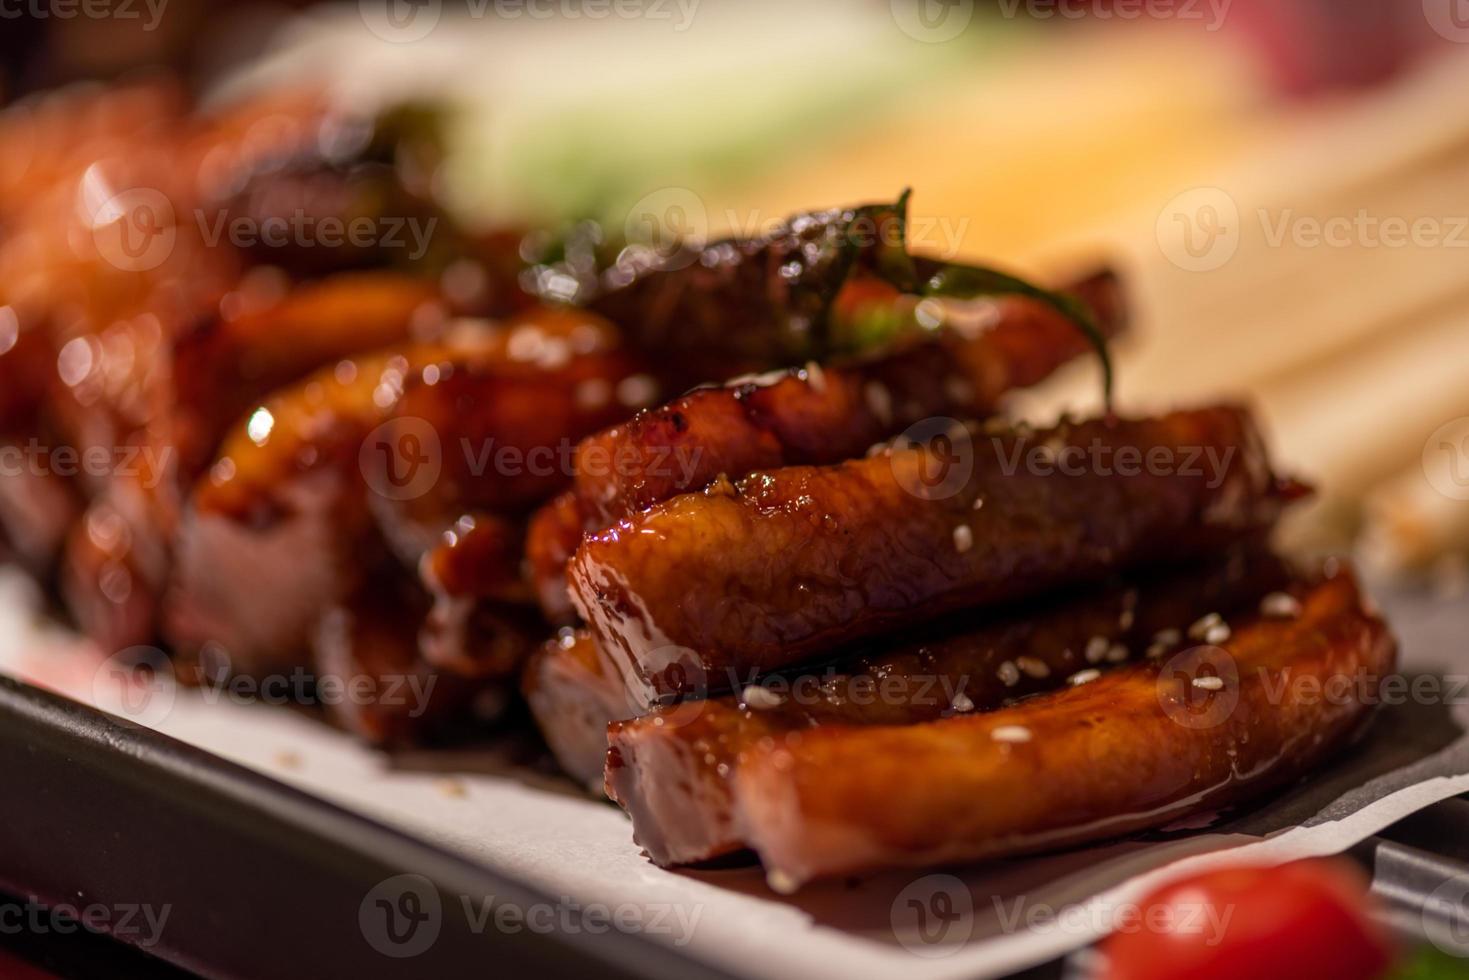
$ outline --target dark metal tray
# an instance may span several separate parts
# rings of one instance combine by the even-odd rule
[[[167,922],[148,952],[173,965],[210,977],[462,977],[474,976],[723,977],[716,970],[636,934],[502,930],[472,921],[459,897],[495,896],[497,902],[527,908],[553,899],[517,881],[149,729],[145,729],[9,678],[0,677],[0,777],[4,786],[0,839],[0,891],[51,906],[105,906],[119,925],[128,908],[167,909]],[[116,929],[117,939],[136,942],[136,929]]]

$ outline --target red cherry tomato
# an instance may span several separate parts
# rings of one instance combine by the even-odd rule
[[[1107,961],[1101,975],[1107,980],[1227,980],[1244,977],[1260,980],[1302,980],[1309,977],[1330,977],[1334,980],[1372,980],[1383,975],[1394,954],[1385,932],[1368,917],[1366,885],[1354,867],[1336,861],[1308,860],[1276,867],[1219,869],[1171,884],[1147,897],[1133,915],[1120,916],[1115,932],[1101,945]]]

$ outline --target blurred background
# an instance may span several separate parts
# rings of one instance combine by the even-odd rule
[[[1469,108],[1469,3],[1464,0],[861,0],[367,0],[354,4],[219,3],[200,0],[26,0],[3,11],[4,101],[41,105],[54,85],[170,71],[208,104],[283,83],[325,86],[336,98],[366,104],[420,95],[445,102],[451,125],[435,191],[464,219],[486,226],[550,226],[581,217],[686,236],[755,230],[793,211],[891,197],[911,186],[914,242],[919,251],[987,261],[1049,278],[1102,259],[1124,273],[1139,325],[1118,351],[1121,405],[1131,409],[1237,393],[1263,410],[1280,458],[1320,486],[1320,499],[1290,531],[1307,546],[1355,547],[1380,570],[1425,578],[1452,595],[1465,589],[1469,532]],[[1097,404],[1095,369],[1084,365],[1018,406],[1035,415]]]

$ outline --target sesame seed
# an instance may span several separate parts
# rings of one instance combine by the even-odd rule
[[[1095,664],[1100,662],[1107,654],[1109,647],[1108,639],[1101,636],[1093,636],[1088,642],[1084,652],[1085,659],[1088,663]]]
[[[1133,627],[1135,620],[1135,613],[1133,609],[1128,608],[1123,610],[1119,617],[1118,623],[1121,630],[1129,630]]]
[[[1167,644],[1155,642],[1148,646],[1145,652],[1145,656],[1150,659],[1156,659],[1160,658],[1166,654],[1171,647]]]
[[[755,683],[746,687],[741,694],[741,699],[747,707],[757,709],[779,707],[784,701],[779,694]]]
[[[1210,627],[1205,633],[1204,638],[1205,642],[1214,645],[1222,644],[1228,640],[1232,634],[1232,630],[1227,623],[1221,622]]]
[[[787,895],[795,893],[798,889],[799,885],[795,878],[779,869],[771,869],[766,876],[768,886],[774,891],[780,894]]]
[[[1182,638],[1181,631],[1175,628],[1159,630],[1154,636],[1153,639],[1156,644],[1168,646],[1174,645],[1180,642]]]
[[[1080,671],[1072,675],[1068,678],[1068,683],[1074,686],[1077,686],[1088,683],[1097,679],[1101,676],[1101,672],[1094,668]]]
[[[1202,640],[1210,629],[1223,621],[1220,615],[1216,612],[1203,616],[1189,627],[1188,632],[1189,637],[1196,640]]]
[[[954,544],[957,552],[961,554],[968,552],[973,546],[973,534],[971,528],[966,525],[960,525],[954,528],[953,534]]]
[[[972,507],[973,510],[977,511],[981,510],[984,504],[984,498],[980,496],[974,500]]]
[[[1016,657],[1015,664],[1023,673],[1032,678],[1039,679],[1048,677],[1051,672],[1050,667],[1043,661],[1027,656]]]
[[[1006,725],[995,728],[991,733],[992,740],[1007,743],[1020,743],[1029,742],[1032,738],[1032,731],[1024,726],[1014,725]]]
[[[1020,673],[1015,663],[1007,660],[1001,663],[997,671],[998,678],[1008,687],[1014,686],[1020,680]]]
[[[809,361],[805,367],[808,384],[814,391],[821,393],[826,391],[826,381],[824,373],[820,365],[814,361]]]
[[[1203,676],[1192,679],[1192,686],[1203,690],[1214,691],[1222,690],[1225,687],[1223,678],[1216,676]]]
[[[950,703],[954,711],[963,713],[973,711],[975,706],[972,700],[966,695],[961,692],[955,695]]]
[[[1120,663],[1126,661],[1130,656],[1130,651],[1126,646],[1120,643],[1114,643],[1109,648],[1106,655],[1106,660],[1110,663]]]
[[[1269,618],[1286,619],[1298,618],[1303,610],[1300,603],[1294,596],[1284,592],[1274,592],[1267,595],[1261,600],[1260,609],[1262,615]]]

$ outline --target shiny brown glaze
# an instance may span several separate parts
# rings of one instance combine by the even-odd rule
[[[648,699],[714,690],[727,676],[790,667],[857,639],[929,620],[946,612],[1019,599],[1140,564],[1205,556],[1273,525],[1286,499],[1245,410],[1216,407],[1139,420],[1103,419],[1039,431],[954,432],[930,445],[884,451],[866,459],[829,467],[795,467],[760,473],[671,499],[583,540],[568,570],[574,602],[601,644]],[[1086,462],[1085,453],[1124,450],[1156,462],[1120,470]]]
[[[575,489],[587,526],[597,530],[681,492],[705,486],[721,474],[736,478],[754,470],[793,465],[827,465],[863,455],[874,444],[932,417],[980,418],[993,413],[1006,392],[1039,383],[1058,368],[1092,349],[1082,334],[1052,307],[1030,298],[1009,297],[988,304],[975,325],[942,327],[931,339],[859,360],[807,367],[721,387],[703,388],[587,439],[578,449]],[[1072,289],[1091,308],[1105,335],[1116,336],[1124,321],[1116,278],[1104,272],[1078,282]]]
[[[372,531],[358,464],[364,437],[383,418],[413,367],[450,360],[446,348],[425,346],[361,357],[326,368],[271,397],[226,437],[217,460],[194,488],[177,536],[172,587],[167,600],[165,634],[180,653],[189,656],[213,642],[240,672],[280,669],[301,662],[309,629],[326,604],[346,594],[356,584],[361,563],[375,561],[381,547]]]
[[[390,746],[414,745],[459,733],[476,721],[476,700],[499,691],[500,684],[445,675],[419,657],[417,627],[425,609],[421,593],[406,579],[390,571],[369,576],[359,588],[325,610],[312,632],[318,698],[337,723],[372,744]]]
[[[530,591],[521,570],[525,533],[520,521],[481,511],[461,516],[434,547],[425,553],[419,564],[420,580],[431,594],[448,599],[488,599],[523,604],[531,602]]]
[[[393,345],[432,340],[442,332],[448,312],[433,283],[406,276],[379,272],[344,274],[294,289],[275,300],[240,298],[246,309],[233,316],[219,316],[182,335],[175,344],[172,374],[177,408],[176,437],[185,454],[185,472],[196,471],[224,431],[268,394],[338,360]]]
[[[524,461],[534,447],[556,448],[603,424],[617,399],[578,401],[583,382],[609,392],[633,370],[610,324],[574,311],[534,310],[502,325],[461,326],[437,344],[418,344],[337,362],[274,396],[239,422],[223,442],[218,459],[196,486],[181,526],[169,619],[169,638],[186,654],[213,640],[244,670],[299,660],[311,624],[324,604],[352,589],[359,566],[374,559],[382,540],[412,569],[467,510],[521,512],[569,480],[568,468],[551,459],[550,469],[475,472],[484,452],[511,446]],[[497,641],[473,633],[502,615],[496,608],[475,612],[474,600],[529,602],[519,578],[519,557],[508,567],[510,540],[490,548],[469,547],[439,556],[446,602],[435,611],[431,650],[442,663],[497,662],[502,652]]]
[[[480,511],[460,518],[435,548],[425,553],[419,565],[419,580],[433,601],[419,638],[423,658],[443,670],[469,677],[507,676],[513,674],[546,633],[545,623],[535,611],[529,587],[521,571],[525,533],[520,522]]]
[[[1288,575],[1279,561],[1260,551],[1243,552],[1199,567],[1178,567],[1021,605],[1000,615],[965,615],[926,636],[844,660],[822,672],[764,680],[730,697],[680,704],[610,727],[606,790],[633,818],[635,837],[652,859],[663,865],[703,861],[744,847],[734,830],[730,777],[746,756],[765,740],[826,725],[906,725],[995,708],[1065,684],[1067,678],[1089,668],[1107,669],[1127,660],[1173,655],[1181,648],[1190,625],[1209,613],[1252,607],[1262,596],[1284,584]],[[602,687],[590,673],[562,670],[561,683],[581,680],[583,689]]]
[[[1382,620],[1369,611],[1350,572],[1290,587],[1302,610],[1290,618],[1251,617],[1232,624],[1232,635],[1213,647],[1104,672],[1098,679],[989,713],[905,727],[826,727],[760,744],[747,754],[734,776],[738,834],[760,855],[775,886],[789,889],[809,879],[894,866],[922,866],[997,857],[1112,837],[1240,803],[1306,775],[1339,750],[1371,713],[1382,678],[1395,667],[1396,644]],[[1217,692],[1194,685],[1195,678],[1222,678]]]
[[[385,537],[407,561],[417,561],[462,514],[472,510],[522,515],[569,485],[570,455],[577,441],[627,415],[638,406],[627,402],[631,393],[644,400],[656,397],[656,386],[640,369],[640,360],[623,346],[620,331],[594,314],[567,308],[541,307],[518,314],[492,332],[488,341],[452,372],[421,373],[409,378],[386,421],[379,442],[392,447],[426,447],[438,466],[434,478],[412,492],[378,492],[371,501]]]

